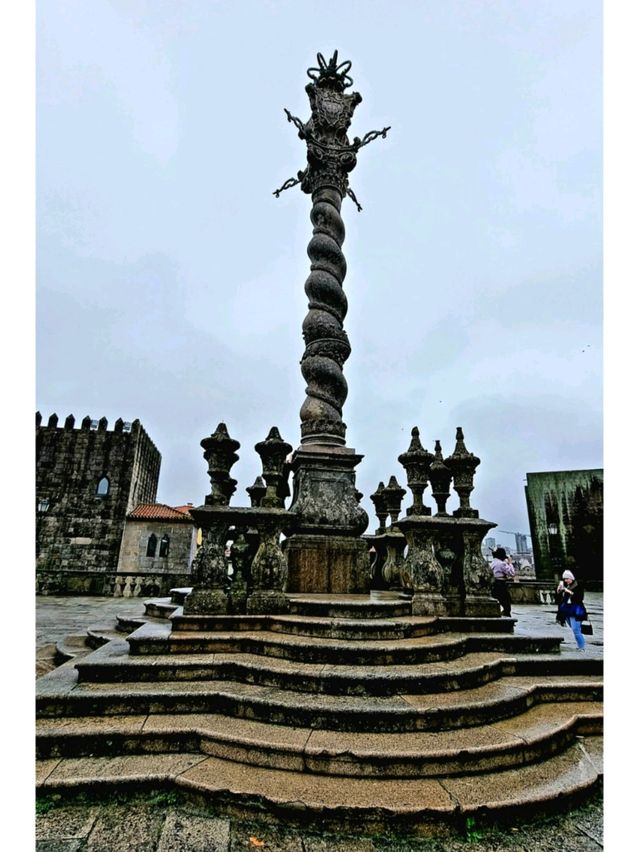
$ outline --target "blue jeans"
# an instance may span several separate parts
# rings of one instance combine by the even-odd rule
[[[566,619],[567,624],[569,625],[573,632],[575,637],[578,649],[583,649],[585,646],[585,640],[583,635],[581,631],[581,622],[575,618],[571,616]]]

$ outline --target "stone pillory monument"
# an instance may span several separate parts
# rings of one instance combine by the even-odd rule
[[[197,586],[185,602],[185,613],[224,613],[246,604],[246,612],[281,613],[290,609],[286,593],[358,594],[371,592],[369,548],[376,548],[375,590],[393,588],[412,597],[412,613],[422,615],[500,616],[499,604],[490,597],[491,574],[480,552],[481,541],[493,524],[481,519],[469,502],[475,469],[481,461],[466,449],[462,429],[458,429],[454,453],[444,461],[438,440],[434,455],[423,448],[417,427],[413,429],[410,447],[398,459],[405,468],[414,501],[405,518],[397,520],[404,491],[395,481],[372,496],[381,525],[374,539],[362,537],[369,521],[356,486],[356,468],[363,456],[347,445],[343,409],[349,389],[342,369],[352,350],[343,323],[348,307],[343,285],[347,268],[342,246],[346,232],[340,209],[347,194],[361,208],[348,183],[360,150],[378,137],[386,137],[389,127],[349,140],[348,133],[355,109],[362,99],[358,92],[347,93],[353,82],[348,74],[351,62],[338,63],[337,51],[328,63],[318,54],[318,67],[307,70],[312,82],[306,86],[312,115],[306,123],[284,110],[307,147],[307,166],[273,194],[297,185],[311,197],[313,233],[307,250],[312,265],[304,287],[310,305],[302,326],[305,347],[300,366],[307,385],[300,413],[302,441],[293,454],[275,427],[255,449],[261,457],[265,490],[260,494],[259,483],[251,491],[252,509],[229,507],[237,483],[229,475],[240,445],[229,436],[224,422],[202,443],[213,487],[203,506],[191,512],[207,535],[194,566]],[[232,593],[227,595],[228,576],[224,548],[230,534],[239,538]],[[438,507],[435,515],[423,502],[423,492],[430,483]],[[461,505],[451,514],[445,511],[452,481]],[[293,494],[289,510],[284,508],[292,474]],[[408,543],[408,555],[400,571],[401,553]],[[393,523],[387,534],[384,521],[391,514]],[[287,535],[283,549],[278,546],[279,534]]]
[[[348,138],[351,121],[361,96],[351,89],[350,62],[339,63],[337,53],[308,70],[311,115],[306,122],[286,112],[306,146],[307,166],[274,193],[299,185],[311,198],[310,272],[304,287],[310,304],[302,325],[305,346],[300,367],[307,386],[300,411],[301,439],[295,450],[273,426],[255,447],[262,470],[247,491],[251,506],[234,506],[237,481],[230,475],[240,447],[223,422],[201,443],[212,487],[200,506],[189,510],[203,536],[192,566],[193,588],[174,589],[170,598],[147,602],[146,619],[75,662],[69,662],[37,680],[38,792],[51,794],[167,788],[232,813],[322,824],[322,829],[436,833],[443,828],[564,809],[598,787],[602,776],[602,661],[594,655],[561,649],[562,636],[514,630],[516,619],[504,617],[490,592],[492,575],[481,554],[481,540],[495,524],[482,518],[470,502],[479,458],[468,449],[460,427],[449,450],[436,441],[432,452],[423,446],[417,426],[398,460],[406,472],[406,489],[392,476],[370,496],[378,522],[374,535],[364,535],[368,522],[355,479],[362,455],[348,444],[343,413],[348,388],[343,370],[351,351],[343,324],[346,314],[343,200],[347,195],[360,207],[348,183],[361,149],[391,128]]]

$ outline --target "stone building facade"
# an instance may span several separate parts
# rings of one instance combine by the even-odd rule
[[[601,587],[603,580],[603,469],[528,473],[525,489],[532,539],[537,579],[557,580],[565,569],[571,570],[581,579],[593,588]]]
[[[189,512],[190,505],[175,508],[162,504],[154,503],[137,505],[132,512],[127,515],[121,544],[117,569],[119,573],[168,574],[178,574],[189,569],[197,548],[197,529],[194,521]]]
[[[98,421],[86,416],[77,429],[72,414],[59,426],[57,415],[53,414],[44,426],[39,411],[36,416],[36,569],[41,572],[114,572],[118,565],[121,542],[127,516],[139,503],[152,503],[156,497],[161,461],[161,455],[138,420],[128,423],[119,418],[110,431],[105,417]]]

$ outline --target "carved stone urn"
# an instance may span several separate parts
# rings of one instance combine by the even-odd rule
[[[480,463],[480,459],[467,450],[464,441],[464,436],[462,428],[458,427],[456,433],[456,443],[454,451],[446,460],[446,465],[453,473],[453,487],[460,499],[460,507],[452,514],[456,517],[465,518],[478,518],[479,514],[477,510],[472,509],[469,502],[469,496],[474,487],[474,471]]]

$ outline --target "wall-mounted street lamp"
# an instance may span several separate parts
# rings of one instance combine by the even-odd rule
[[[41,498],[37,503],[37,513],[42,514],[46,513],[49,509],[50,504],[48,498]]]
[[[555,523],[550,523],[547,528],[548,532],[549,535],[553,536],[557,535],[559,531],[558,529],[558,525]]]

